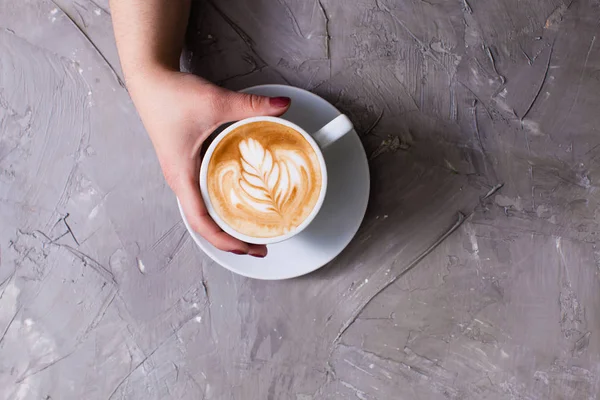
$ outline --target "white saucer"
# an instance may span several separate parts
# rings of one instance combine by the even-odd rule
[[[368,162],[360,140],[356,132],[352,131],[330,146],[324,153],[328,171],[328,189],[323,206],[313,222],[302,232],[289,240],[268,246],[268,256],[262,259],[246,256],[240,256],[218,250],[191,229],[179,205],[179,207],[185,226],[194,240],[202,250],[216,262],[235,273],[252,278],[268,280],[288,279],[310,273],[331,261],[347,246],[356,233],[364,217],[369,197],[370,185]],[[299,88],[282,85],[264,85],[246,89],[244,92],[270,96],[286,96],[292,99],[292,106],[282,117],[300,126],[309,132],[313,133],[340,114],[335,107],[317,95]]]

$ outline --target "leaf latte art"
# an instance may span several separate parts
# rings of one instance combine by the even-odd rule
[[[273,122],[262,121],[246,124],[229,133],[217,146],[208,165],[208,194],[214,209],[224,222],[240,233],[253,237],[266,238],[283,235],[295,229],[310,215],[319,198],[322,182],[322,174],[318,158],[310,144],[300,133],[289,127]]]

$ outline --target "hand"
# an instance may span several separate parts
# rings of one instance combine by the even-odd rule
[[[173,71],[162,71],[128,80],[128,86],[131,95],[154,146],[167,182],[179,199],[190,226],[213,245],[219,249],[237,254],[247,254],[257,257],[264,257],[267,253],[267,246],[248,244],[234,238],[221,230],[209,215],[202,198],[199,187],[200,151],[203,143],[210,134],[222,124],[254,116],[279,116],[289,108],[290,98],[272,98],[233,92],[219,87],[194,75]]]

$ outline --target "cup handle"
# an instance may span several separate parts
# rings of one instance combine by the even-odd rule
[[[321,149],[324,149],[342,137],[353,129],[353,125],[349,118],[346,115],[342,114],[335,118],[312,135],[315,140]]]

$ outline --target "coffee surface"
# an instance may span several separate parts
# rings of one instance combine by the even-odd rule
[[[215,211],[222,218],[224,222],[238,232],[248,236],[259,238],[268,238],[283,235],[297,228],[310,214],[318,201],[322,184],[322,173],[319,160],[312,146],[301,133],[284,125],[268,121],[261,121],[244,125],[229,133],[217,146],[208,164],[207,177],[208,195]]]

